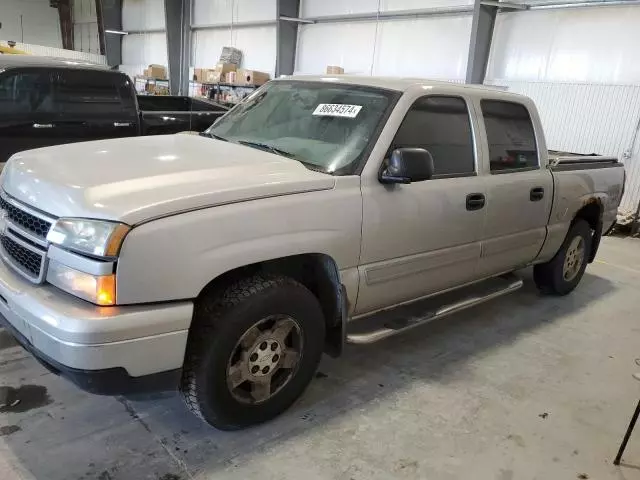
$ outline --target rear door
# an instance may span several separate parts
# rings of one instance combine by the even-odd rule
[[[141,113],[143,135],[156,135],[171,134],[191,130],[191,100],[189,97],[173,96],[138,96],[138,102]]]
[[[55,83],[55,100],[60,112],[55,128],[66,137],[68,142],[73,142],[134,136],[138,135],[138,122],[136,105],[132,90],[131,82],[127,76],[118,72],[59,69],[57,73],[57,79]]]
[[[526,265],[536,257],[544,242],[553,198],[553,181],[551,173],[547,168],[541,168],[536,136],[543,132],[536,132],[527,107],[521,103],[483,98],[476,107],[480,113],[486,133],[489,169],[486,176],[487,208],[482,245],[482,252],[478,268],[479,276],[493,275]]]
[[[25,68],[23,69],[12,69],[0,74],[0,162],[4,162],[16,152],[62,143],[66,140],[55,127],[58,114],[53,98],[53,85],[54,75],[50,70],[41,68]]]

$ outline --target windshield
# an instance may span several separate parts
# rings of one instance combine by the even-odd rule
[[[230,111],[204,133],[214,137],[275,153],[300,161],[310,168],[333,174],[350,174],[354,172],[360,160],[367,152],[393,105],[399,96],[397,92],[381,89],[321,82],[289,81],[278,81],[268,83]]]

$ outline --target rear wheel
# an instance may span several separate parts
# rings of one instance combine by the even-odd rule
[[[193,413],[217,428],[225,430],[238,429],[269,420],[287,409],[302,393],[313,377],[323,351],[325,330],[324,318],[318,300],[307,288],[289,277],[256,275],[233,284],[222,293],[205,296],[196,307],[194,324],[190,333],[181,387],[181,391],[187,405]]]
[[[548,262],[534,266],[534,280],[539,289],[545,293],[560,295],[565,295],[573,291],[580,281],[587,266],[592,244],[592,233],[589,225],[585,220],[579,219],[574,222],[567,235],[561,247],[554,257]]]

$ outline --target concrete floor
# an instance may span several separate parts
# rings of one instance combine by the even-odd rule
[[[320,373],[300,402],[282,417],[268,424],[241,432],[227,433],[213,430],[192,417],[174,394],[134,400],[87,395],[45,370],[0,331],[0,385],[16,388],[23,401],[9,413],[0,413],[0,479],[89,480],[283,479],[469,479],[478,480],[577,479],[640,479],[640,426],[629,444],[623,467],[613,467],[612,461],[640,392],[640,384],[631,378],[640,349],[640,240],[605,238],[597,262],[590,266],[578,290],[566,298],[540,297],[529,279],[522,291],[424,327],[411,334],[367,347],[350,347],[343,359],[324,359]]]

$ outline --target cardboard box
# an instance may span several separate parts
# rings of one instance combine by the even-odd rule
[[[147,77],[164,80],[167,79],[167,74],[166,67],[161,65],[151,64],[144,72],[145,76]]]
[[[242,51],[238,49],[233,47],[226,46],[222,48],[222,49],[219,61],[223,63],[227,63],[234,64],[238,66],[241,64],[242,58]]]
[[[342,67],[338,66],[327,66],[326,69],[326,73],[329,74],[344,74],[344,70]]]
[[[269,73],[251,70],[242,69],[237,72],[236,78],[239,85],[261,85],[267,82],[271,79]]]
[[[197,82],[202,83],[205,81],[205,77],[207,69],[199,68],[194,68],[193,80]]]
[[[220,73],[225,74],[231,72],[235,72],[237,69],[237,65],[233,63],[219,63],[217,64],[216,65],[215,70],[219,71]]]

